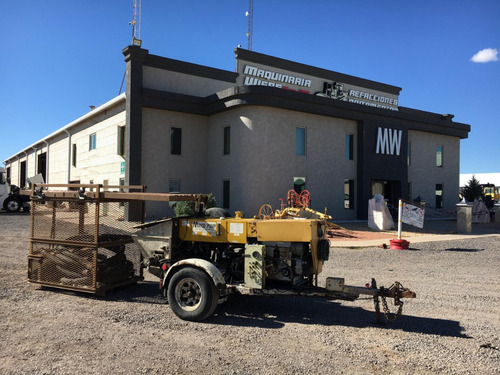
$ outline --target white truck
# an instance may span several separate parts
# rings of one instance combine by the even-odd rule
[[[8,212],[18,212],[22,207],[26,210],[29,209],[29,196],[19,194],[20,188],[14,185],[11,185],[7,180],[5,173],[5,169],[2,167],[0,167],[0,207],[2,207]]]

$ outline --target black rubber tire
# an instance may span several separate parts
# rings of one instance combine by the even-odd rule
[[[204,272],[198,269],[191,267],[187,267],[180,270],[173,275],[168,285],[167,296],[170,307],[176,316],[184,320],[191,321],[201,321],[207,318],[213,314],[218,304],[219,292],[212,279]]]
[[[23,204],[22,203],[17,197],[13,196],[6,198],[3,204],[4,209],[9,212],[18,212],[21,208]]]

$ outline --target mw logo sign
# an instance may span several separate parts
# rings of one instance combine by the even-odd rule
[[[379,127],[378,130],[377,135],[376,152],[377,154],[400,155],[401,144],[402,134],[402,130],[383,128]]]

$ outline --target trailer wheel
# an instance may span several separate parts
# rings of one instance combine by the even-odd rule
[[[167,296],[169,304],[175,315],[184,320],[193,321],[201,321],[212,315],[218,304],[219,292],[212,280],[207,274],[200,270],[192,267],[188,267],[180,270],[173,275],[168,285]]]
[[[21,201],[16,197],[14,196],[10,196],[12,197],[8,197],[4,202],[3,206],[6,211],[11,212],[17,212],[21,209],[22,205]]]

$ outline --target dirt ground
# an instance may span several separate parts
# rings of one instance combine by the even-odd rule
[[[319,281],[324,284],[326,276],[344,276],[347,284],[362,286],[376,276],[379,285],[389,286],[396,279],[417,293],[417,298],[405,301],[403,316],[388,326],[376,324],[372,300],[361,298],[353,302],[312,298],[279,298],[235,297],[218,307],[214,316],[201,323],[184,322],[173,314],[158,288],[157,279],[145,272],[146,279],[135,286],[119,289],[103,297],[39,287],[26,282],[29,241],[29,214],[0,215],[0,374],[11,374],[282,374],[500,374],[500,236],[414,244],[407,252],[377,248],[332,248]],[[350,229],[336,233],[353,239],[376,234],[362,229],[367,223],[352,223]]]
[[[327,233],[328,237],[331,242],[340,241],[358,241],[382,239],[393,238],[397,238],[397,230],[395,229],[382,231],[369,228],[366,222],[351,222],[347,223],[342,223],[336,224],[336,228],[330,228]],[[402,235],[402,238],[418,236],[436,233],[437,230],[428,226],[424,229],[415,228],[405,225]]]

